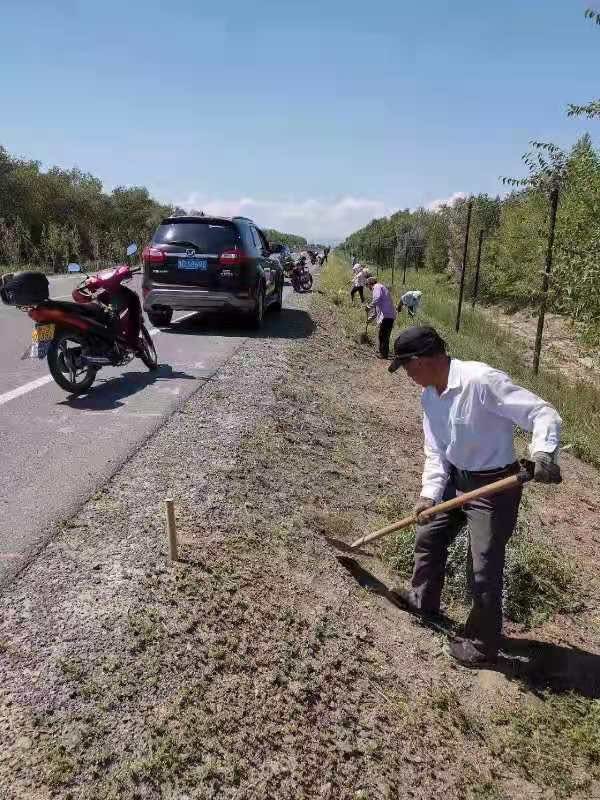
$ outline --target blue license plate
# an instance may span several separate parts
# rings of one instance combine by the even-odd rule
[[[208,269],[208,263],[206,259],[190,258],[178,258],[178,269],[182,270],[205,271]]]

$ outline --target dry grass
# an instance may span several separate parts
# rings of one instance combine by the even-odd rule
[[[409,274],[405,288],[400,285],[401,276],[396,272],[393,293],[396,298],[406,289],[420,289],[423,293],[423,306],[418,318],[418,322],[434,325],[445,339],[451,352],[462,358],[483,361],[507,372],[519,383],[552,403],[558,410],[564,422],[563,445],[570,445],[577,456],[596,466],[600,466],[600,391],[588,382],[571,382],[568,377],[558,372],[542,368],[537,376],[533,374],[530,366],[525,360],[520,337],[511,335],[478,309],[472,310],[468,302],[463,307],[460,333],[454,330],[457,299],[456,285],[445,276],[421,271]],[[335,300],[343,317],[343,325],[351,339],[357,340],[364,326],[364,311],[357,306],[352,307],[348,296],[339,293],[347,282],[350,266],[338,256],[333,256],[330,260],[320,285],[331,301]],[[387,286],[391,284],[391,270],[380,270],[380,276]],[[403,321],[408,325],[408,318],[404,316]]]

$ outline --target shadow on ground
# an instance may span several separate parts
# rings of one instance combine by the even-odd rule
[[[174,321],[170,327],[161,329],[164,334],[196,336],[207,335],[226,337],[294,339],[302,339],[310,337],[315,329],[315,325],[309,313],[303,310],[290,308],[285,308],[280,312],[268,311],[265,316],[263,325],[260,330],[253,330],[241,315],[232,313],[199,313],[180,322]]]
[[[519,682],[534,693],[548,691],[556,693],[573,692],[583,697],[594,699],[600,698],[600,656],[578,648],[523,638],[505,638],[497,664],[491,669]],[[346,556],[338,556],[339,561],[362,587],[382,597],[392,605],[412,616],[419,624],[454,638],[459,628],[458,624],[443,615],[433,617],[416,614],[408,609],[401,601],[385,584],[356,561]]]
[[[193,380],[199,380],[198,377],[179,371],[174,371],[170,365],[163,364],[153,371],[127,372],[122,375],[94,384],[87,394],[80,396],[71,396],[57,404],[66,405],[75,409],[99,411],[113,410],[125,405],[121,401],[133,395],[158,381],[178,379]]]

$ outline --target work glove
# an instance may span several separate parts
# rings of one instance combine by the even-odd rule
[[[426,497],[420,496],[417,500],[414,506],[413,512],[416,517],[418,522],[420,522],[419,515],[424,511],[430,508],[434,505],[434,501],[431,499]]]
[[[557,484],[563,482],[559,465],[555,461],[555,453],[537,452],[533,454],[533,459],[535,464],[534,475],[534,481],[547,484]]]

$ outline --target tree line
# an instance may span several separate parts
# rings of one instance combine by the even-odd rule
[[[292,234],[283,233],[271,228],[264,228],[263,231],[269,242],[287,245],[291,248],[303,247],[307,245],[307,241],[304,237]]]
[[[160,203],[151,196],[147,188],[140,186],[120,186],[106,193],[99,178],[78,168],[64,169],[56,166],[44,171],[39,161],[14,157],[0,144],[0,264],[13,269],[23,266],[50,271],[62,271],[71,260],[95,267],[122,259],[127,244],[135,240],[141,247],[148,242],[161,219],[174,212],[183,213],[181,209]],[[267,233],[269,240],[296,245],[306,244],[306,239],[272,230]]]
[[[466,287],[467,296],[473,293],[480,230],[483,235],[478,295],[483,301],[502,304],[511,311],[539,304],[548,224],[548,201],[543,190],[535,186],[512,190],[504,199],[481,194],[472,198],[472,219],[467,258]],[[582,324],[588,333],[600,340],[600,153],[594,147],[589,136],[585,134],[567,155],[557,216],[554,249],[554,264],[549,293],[549,308]],[[464,198],[435,210],[400,211],[388,218],[376,219],[347,238],[342,247],[348,252],[387,267],[425,269],[440,273],[447,272],[458,280],[461,272],[468,199]]]

